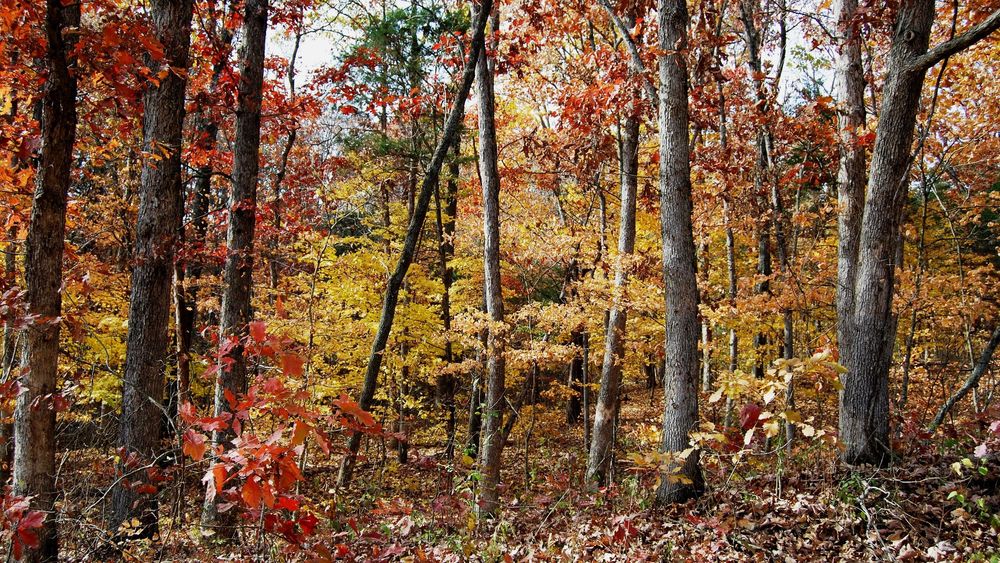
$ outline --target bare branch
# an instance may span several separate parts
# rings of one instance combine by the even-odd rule
[[[603,7],[622,36],[623,40],[630,55],[630,64],[631,70],[642,78],[645,91],[655,106],[659,107],[659,98],[655,86],[649,78],[643,63],[638,49],[631,35],[630,31],[621,19],[614,11],[608,0],[599,0],[602,7]]]
[[[958,36],[935,47],[913,60],[908,70],[912,72],[925,71],[942,60],[968,48],[981,40],[986,38],[1000,27],[1000,9],[997,9],[984,20]]]

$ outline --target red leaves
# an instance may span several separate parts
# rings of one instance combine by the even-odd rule
[[[761,407],[754,403],[748,403],[741,409],[740,416],[740,422],[741,428],[745,431],[757,426],[762,411]]]
[[[13,554],[15,559],[20,560],[24,553],[24,548],[35,549],[39,547],[39,536],[37,531],[43,524],[47,515],[42,511],[30,510],[30,497],[7,496],[4,500],[4,519],[3,526],[5,535],[10,535]]]
[[[289,377],[301,377],[304,372],[304,367],[305,359],[296,354],[283,354],[281,357],[281,365],[283,373]]]

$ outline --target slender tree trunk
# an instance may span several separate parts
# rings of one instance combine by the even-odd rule
[[[594,424],[588,460],[586,477],[588,482],[607,486],[610,473],[610,465],[614,448],[614,423],[619,401],[622,366],[625,358],[625,344],[627,320],[626,295],[636,232],[635,226],[640,122],[640,116],[632,114],[626,117],[622,132],[621,153],[621,202],[618,247],[618,255],[615,265],[614,296],[605,337],[604,350],[599,392],[595,409]]]
[[[1000,325],[993,332],[987,343],[984,347],[978,360],[974,366],[972,371],[962,387],[951,396],[939,410],[930,426],[930,430],[933,431],[942,423],[945,417],[955,405],[971,391],[977,387],[981,378],[988,370],[994,353],[997,347],[1000,346]]]
[[[565,407],[566,421],[567,425],[572,425],[579,421],[582,413],[581,402],[581,386],[583,379],[584,364],[582,355],[585,335],[582,327],[578,327],[571,332],[571,341],[576,351],[570,363],[567,375],[567,385],[571,392]],[[568,284],[574,281],[568,280]]]
[[[660,182],[660,209],[666,312],[664,391],[665,401],[662,450],[677,455],[677,459],[663,479],[657,493],[657,502],[661,504],[681,502],[703,492],[704,483],[699,464],[699,451],[691,447],[689,434],[698,425],[698,345],[699,331],[697,278],[692,223],[688,109],[688,84],[686,60],[688,12],[685,0],[658,0],[660,54],[659,58]]]
[[[499,202],[500,182],[497,159],[493,82],[494,64],[488,52],[484,51],[476,66],[476,80],[479,117],[479,162],[483,196],[484,236],[484,287],[487,311],[491,324],[488,330],[486,393],[482,443],[478,464],[483,474],[478,493],[477,514],[480,518],[492,518],[498,510],[501,457],[503,445],[501,432],[505,400],[505,335],[502,327],[504,316],[500,270],[500,257]],[[495,9],[491,18],[491,33],[498,33],[498,20]],[[477,9],[485,11],[489,7],[485,3]]]
[[[244,343],[252,316],[251,302],[258,186],[259,180],[259,155],[264,62],[268,14],[268,0],[247,0],[244,6],[243,43],[240,55],[240,81],[238,87],[237,112],[227,234],[227,253],[224,267],[220,333],[220,346],[231,346],[225,362],[220,365],[215,383],[214,412],[215,417],[233,414],[226,396],[227,392],[237,397],[247,392],[248,372]],[[203,503],[202,524],[206,527],[217,527],[223,539],[235,535],[232,517],[220,518],[217,511],[217,502],[221,500],[221,494]],[[236,433],[231,426],[213,433],[212,441],[215,448],[229,449]]]
[[[72,153],[75,140],[77,117],[76,109],[77,79],[70,69],[76,64],[71,54],[74,48],[65,32],[80,25],[80,4],[65,6],[58,0],[48,0],[46,4],[45,29],[47,47],[45,59],[47,74],[42,100],[41,153],[26,244],[25,279],[27,290],[27,311],[38,318],[27,330],[22,362],[21,393],[17,396],[14,419],[14,440],[13,495],[30,498],[31,509],[44,512],[47,518],[38,531],[39,543],[37,549],[27,549],[22,561],[57,561],[58,543],[55,508],[55,432],[56,410],[51,402],[58,390],[57,376],[60,326],[62,273],[67,197],[71,179]]]
[[[374,398],[381,363],[393,322],[401,286],[415,253],[418,240],[429,206],[434,187],[438,182],[441,168],[448,151],[459,131],[464,114],[464,104],[474,78],[477,62],[483,49],[484,30],[492,0],[484,0],[483,5],[486,12],[475,18],[473,39],[456,97],[441,138],[434,152],[423,178],[420,192],[417,198],[399,259],[387,286],[378,328],[366,370],[364,382],[358,404],[363,409],[369,409]],[[360,446],[361,434],[355,433],[350,437],[348,454],[343,459],[338,476],[338,485],[345,486],[350,482],[357,453]]]
[[[442,209],[439,185],[435,187],[436,214],[439,249],[439,258],[443,289],[441,297],[441,317],[444,331],[447,333],[442,358],[446,365],[450,365],[454,360],[452,343],[450,339],[451,321],[450,294],[454,276],[454,270],[450,264],[454,256],[454,243],[457,208],[457,196],[460,167],[459,161],[461,142],[461,137],[458,133],[452,148],[453,158],[449,165],[449,175],[446,185],[445,201]],[[456,420],[455,392],[456,382],[454,375],[449,373],[438,377],[437,384],[437,393],[447,412],[445,457],[451,459],[454,455]]]
[[[193,237],[187,240],[183,223],[178,232],[184,243],[194,252],[186,262],[176,261],[174,274],[175,340],[177,359],[177,402],[178,406],[190,400],[190,361],[195,341],[198,307],[197,303],[200,280],[203,269],[203,256],[208,230],[208,215],[211,207],[213,166],[210,162],[197,168],[195,173],[192,203],[187,213],[191,221]],[[215,19],[226,20],[226,13],[216,13],[216,4],[212,1],[208,10],[211,34],[218,33],[216,59],[213,63],[208,91],[213,92],[217,90],[223,72],[227,66],[228,56],[232,41],[232,33],[226,25],[218,25]],[[202,151],[214,151],[217,145],[219,125],[209,108],[205,108],[195,119],[196,137]]]
[[[6,487],[12,474],[14,446],[13,414],[6,404],[0,414],[1,421],[0,426],[0,487]],[[17,332],[14,328],[15,312],[11,311],[3,320],[2,343],[2,355],[0,355],[0,383],[9,381],[15,367],[16,349],[18,345]],[[17,252],[16,229],[12,227],[8,231],[8,241],[4,251],[4,275],[10,288],[17,285]]]

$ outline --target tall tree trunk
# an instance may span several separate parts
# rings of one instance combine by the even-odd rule
[[[143,163],[129,311],[129,320],[118,445],[127,454],[119,466],[124,476],[113,490],[110,529],[115,532],[123,522],[139,519],[141,526],[128,532],[129,536],[153,537],[158,531],[158,504],[156,494],[137,492],[139,485],[157,485],[147,479],[148,472],[163,456],[161,442],[164,414],[165,369],[170,342],[168,329],[171,312],[171,296],[174,260],[181,215],[179,207],[182,200],[181,154],[185,111],[186,70],[188,66],[193,5],[192,0],[158,0],[152,3],[151,13],[155,35],[163,46],[165,58],[161,63],[147,59],[149,67],[167,66],[182,72],[168,72],[158,85],[150,86],[144,96],[144,151],[147,156]]]
[[[11,475],[13,465],[14,441],[13,426],[13,414],[9,409],[8,403],[3,408],[0,412],[0,463],[0,487],[6,487]],[[18,345],[18,334],[14,327],[15,311],[11,311],[3,321],[3,325],[0,361],[0,382],[7,382],[13,373],[15,366],[16,349]],[[4,276],[9,287],[17,286],[17,252],[16,229],[12,227],[8,231],[8,242],[3,252],[4,256]]]
[[[640,120],[640,116],[634,113],[634,108],[629,108],[633,113],[626,117],[622,131],[621,154],[620,208],[618,254],[615,264],[614,295],[605,337],[603,362],[601,371],[600,388],[595,409],[594,424],[588,460],[586,477],[588,482],[607,486],[614,447],[614,423],[619,401],[622,366],[624,362],[627,315],[625,301],[636,234],[636,205]]]
[[[929,38],[934,16],[934,0],[914,0],[901,4],[896,18],[889,56],[865,202],[861,221],[852,318],[849,322],[847,367],[849,375],[844,377],[840,401],[840,437],[845,446],[841,457],[849,464],[869,463],[883,466],[890,461],[888,379],[895,338],[896,323],[891,309],[903,207],[906,200],[913,134],[923,81],[928,68],[987,36],[1000,26],[1000,10],[996,10],[981,23],[962,34],[928,51]]]
[[[498,152],[496,140],[493,81],[494,65],[487,50],[477,62],[476,73],[477,98],[479,115],[479,163],[483,197],[484,239],[484,287],[487,311],[491,324],[488,330],[486,393],[482,443],[479,459],[479,465],[483,476],[478,493],[478,517],[493,517],[498,509],[501,454],[504,445],[501,432],[505,397],[505,336],[502,327],[504,315],[500,269],[499,193],[500,185],[497,158]],[[491,26],[493,35],[498,33],[498,19],[494,9]],[[485,11],[489,8],[485,3],[477,9]]]
[[[483,0],[485,14],[478,15],[473,24],[474,34],[460,84],[444,130],[425,173],[397,265],[387,285],[379,325],[366,368],[364,383],[358,403],[362,409],[368,410],[374,398],[378,374],[394,318],[401,286],[415,254],[417,244],[433,191],[439,180],[441,168],[449,150],[461,126],[464,115],[464,105],[473,81],[478,60],[483,49],[484,31],[492,0]],[[338,485],[345,486],[350,482],[354,464],[361,440],[361,434],[355,433],[350,438],[348,452],[342,461],[338,475]]]
[[[251,302],[259,167],[259,154],[264,61],[268,15],[268,0],[247,0],[244,7],[244,40],[240,55],[240,78],[238,94],[231,191],[229,199],[229,218],[227,232],[227,252],[224,269],[220,332],[220,346],[232,345],[227,355],[227,362],[221,365],[215,382],[214,415],[218,417],[231,413],[229,402],[224,395],[228,392],[237,397],[247,392],[248,372],[243,344],[252,318]],[[202,518],[203,527],[218,526],[223,538],[234,534],[231,518],[218,518],[217,505],[220,495],[204,503]],[[212,442],[215,448],[228,449],[235,433],[232,427],[213,432]]]
[[[865,194],[866,169],[865,150],[858,142],[858,134],[865,124],[866,115],[864,101],[865,79],[861,56],[862,42],[859,23],[856,18],[857,0],[839,0],[836,7],[839,34],[836,63],[835,94],[838,105],[838,128],[840,153],[837,181],[839,211],[838,216],[838,271],[836,300],[838,353],[840,362],[846,366],[853,366],[850,347],[852,341],[851,330],[854,308],[854,287],[858,259],[860,230]]]
[[[189,245],[195,255],[184,262],[176,261],[174,273],[175,341],[177,357],[177,406],[189,400],[190,361],[195,339],[198,310],[197,299],[203,267],[203,253],[208,230],[208,215],[211,207],[213,166],[210,162],[196,168],[192,204],[187,212],[192,224],[192,237],[187,241],[183,223],[179,230],[179,236],[185,237],[184,244]],[[216,91],[227,64],[233,34],[224,23],[228,12],[216,13],[216,2],[209,3],[208,12],[209,31],[216,39],[217,49],[208,88],[209,93]],[[213,151],[217,147],[219,124],[209,108],[205,108],[195,118],[196,137],[202,151]],[[232,0],[226,0],[227,6]]]
[[[76,110],[77,78],[70,72],[76,61],[71,56],[74,46],[65,33],[80,24],[80,7],[78,2],[65,7],[59,0],[48,0],[46,4],[45,32],[47,45],[45,60],[48,73],[42,98],[41,153],[26,245],[25,275],[28,314],[37,315],[37,320],[27,331],[22,361],[22,392],[17,396],[14,420],[14,440],[13,495],[31,498],[31,509],[44,512],[47,518],[38,531],[39,541],[37,549],[27,549],[23,561],[57,561],[58,543],[55,508],[55,432],[56,410],[51,402],[57,391],[57,378],[61,305],[61,287],[67,199],[71,178],[72,154],[76,131],[77,115]]]
[[[657,493],[657,502],[661,504],[679,502],[701,494],[704,487],[697,449],[691,449],[689,433],[698,425],[698,345],[699,331],[697,278],[692,223],[688,109],[688,82],[686,60],[688,11],[685,0],[658,0],[660,54],[659,58],[660,182],[660,209],[666,313],[663,440],[661,450],[678,456],[663,479]]]
[[[439,266],[442,278],[441,315],[443,330],[447,333],[441,358],[448,367],[454,360],[453,347],[450,339],[451,323],[450,293],[455,271],[450,264],[454,256],[454,243],[457,209],[457,197],[460,169],[461,135],[457,134],[452,149],[453,157],[449,165],[449,176],[446,183],[445,201],[443,207],[440,195],[440,183],[435,188],[436,218],[439,247]],[[437,395],[447,411],[445,456],[450,460],[454,455],[456,425],[456,417],[455,394],[456,380],[453,374],[449,373],[437,377]]]

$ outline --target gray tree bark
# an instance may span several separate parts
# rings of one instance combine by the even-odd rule
[[[367,410],[371,407],[377,384],[378,374],[393,323],[401,287],[413,259],[434,188],[438,184],[441,168],[449,149],[460,129],[464,113],[464,105],[475,76],[476,66],[483,48],[485,26],[493,0],[483,0],[483,13],[474,20],[472,41],[455,100],[444,129],[423,177],[420,191],[416,199],[401,253],[387,286],[378,328],[366,369],[364,382],[358,403],[361,408]],[[347,453],[342,461],[338,475],[338,486],[346,486],[350,482],[362,435],[355,433],[350,439]]]
[[[864,102],[865,79],[861,56],[862,40],[859,30],[860,24],[856,19],[857,0],[838,0],[835,10],[838,18],[838,53],[836,61],[835,95],[838,106],[838,128],[840,151],[837,180],[839,212],[838,217],[838,277],[836,302],[837,314],[838,352],[841,363],[846,366],[853,365],[849,348],[852,340],[850,336],[854,302],[854,286],[858,256],[861,219],[865,193],[866,165],[864,148],[858,145],[858,133],[865,125],[866,114]]]
[[[252,317],[251,304],[259,167],[260,130],[264,64],[269,0],[247,0],[244,7],[244,40],[241,50],[231,191],[229,199],[229,219],[227,231],[227,253],[224,267],[220,333],[220,344],[230,339],[234,344],[228,354],[229,364],[220,366],[215,384],[214,417],[233,414],[225,395],[227,391],[238,397],[247,392],[248,372],[243,343],[247,335]],[[219,518],[216,507],[221,497],[217,496],[203,504],[202,526],[217,527],[223,537],[232,537],[231,518]],[[236,433],[230,427],[213,433],[213,446],[228,449]]]
[[[46,4],[45,31],[47,46],[45,60],[47,75],[42,98],[41,152],[26,244],[25,279],[27,290],[27,311],[38,318],[27,330],[22,359],[21,393],[17,397],[14,416],[14,442],[13,495],[31,498],[31,510],[46,512],[46,520],[38,531],[39,547],[25,550],[23,561],[57,561],[58,543],[55,508],[55,432],[56,412],[52,399],[58,391],[57,381],[61,304],[62,273],[67,196],[71,180],[72,154],[76,134],[77,114],[76,110],[77,80],[71,71],[76,62],[71,54],[74,46],[67,32],[78,26],[80,21],[80,6],[76,3],[65,7],[59,0],[48,0]]]
[[[662,451],[679,454],[691,447],[689,433],[698,425],[699,333],[698,298],[695,250],[692,227],[688,102],[688,82],[686,62],[688,12],[685,0],[658,0],[660,54],[659,58],[660,184],[660,211],[666,310],[664,393],[665,400]],[[659,504],[680,502],[702,494],[704,483],[699,464],[699,453],[696,448],[684,459],[677,462],[663,478],[656,497]]]
[[[500,270],[499,194],[500,186],[497,158],[498,153],[495,126],[495,104],[493,84],[494,62],[485,49],[476,65],[476,86],[479,117],[479,164],[483,198],[484,234],[484,288],[487,311],[491,324],[488,331],[486,387],[486,396],[479,464],[483,476],[478,493],[477,514],[480,518],[494,517],[499,503],[498,489],[503,445],[502,429],[505,395],[505,334],[501,327],[504,316]],[[498,20],[495,9],[492,16],[491,30],[494,35],[498,32]],[[484,5],[477,9],[485,11],[488,7]]]
[[[618,251],[619,255],[615,264],[614,299],[605,336],[605,346],[599,391],[595,409],[593,432],[590,447],[586,477],[588,482],[607,486],[614,447],[614,427],[619,399],[625,348],[627,312],[624,301],[629,278],[630,261],[633,253],[636,233],[635,225],[640,116],[631,114],[626,117],[623,129],[620,158],[622,162]]]
[[[870,174],[860,227],[858,260],[853,287],[854,301],[848,336],[848,373],[843,378],[843,389],[840,395],[840,438],[845,447],[842,456],[846,463],[884,465],[890,461],[888,380],[896,327],[892,304],[902,213],[907,194],[912,141],[922,86],[927,69],[943,59],[971,45],[1000,27],[1000,10],[995,11],[981,23],[959,36],[928,51],[929,38],[935,12],[933,0],[916,0],[902,4],[897,14],[889,55]]]
[[[188,66],[193,6],[192,0],[157,0],[150,5],[154,34],[164,47],[164,61],[147,58],[147,65],[154,69],[167,65],[182,72],[171,71],[156,85],[150,85],[144,95],[144,159],[142,171],[129,310],[129,320],[118,445],[126,454],[119,467],[125,477],[113,489],[110,529],[115,532],[123,522],[138,519],[142,525],[129,531],[129,536],[150,537],[158,532],[158,504],[156,494],[137,492],[137,487],[154,483],[147,480],[147,472],[163,453],[160,441],[165,410],[165,373],[169,344],[168,326],[171,313],[172,278],[182,196],[181,155],[185,109],[186,70]]]

